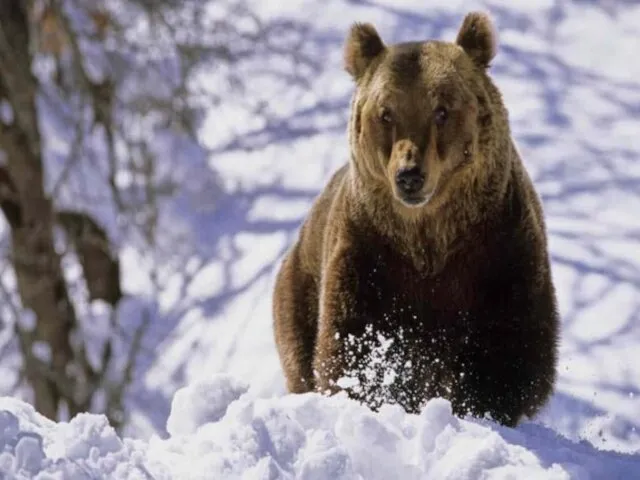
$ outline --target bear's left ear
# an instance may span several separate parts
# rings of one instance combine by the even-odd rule
[[[456,42],[469,55],[476,65],[482,68],[488,68],[491,60],[495,57],[497,43],[495,30],[491,20],[487,14],[482,12],[471,12],[466,15],[457,35]]]
[[[344,66],[346,70],[356,82],[362,76],[375,58],[385,50],[385,46],[377,32],[374,26],[369,23],[356,23],[351,28],[344,47]]]

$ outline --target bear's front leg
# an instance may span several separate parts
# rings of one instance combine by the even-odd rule
[[[481,416],[488,412],[497,422],[513,427],[524,417],[531,417],[539,411],[553,393],[556,375],[557,351],[557,336],[559,320],[554,291],[548,267],[543,265],[539,274],[514,266],[515,262],[510,262],[512,267],[509,274],[488,282],[490,286],[485,292],[484,316],[478,316],[479,324],[469,336],[473,339],[466,352],[468,356],[464,363],[471,366],[464,378],[466,401],[466,405],[474,415]],[[501,273],[507,269],[495,269]]]
[[[278,354],[286,380],[287,390],[291,393],[304,393],[313,390],[313,377],[312,360],[317,328],[317,320],[318,288],[312,275],[304,271],[300,255],[301,246],[297,244],[285,258],[276,278],[273,300],[274,334]]]
[[[323,270],[320,292],[319,305],[318,333],[313,364],[315,380],[315,388],[317,392],[333,394],[343,389],[336,383],[347,373],[346,345],[345,341],[349,333],[357,326],[355,317],[357,282],[357,276],[346,245],[343,243],[336,246],[330,254]]]

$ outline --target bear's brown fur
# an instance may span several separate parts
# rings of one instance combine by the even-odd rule
[[[382,403],[398,403],[409,412],[417,412],[431,396],[449,398],[456,414],[487,415],[506,425],[516,425],[523,415],[531,416],[547,401],[555,384],[559,322],[541,204],[513,142],[501,95],[486,71],[497,47],[492,25],[485,13],[472,12],[465,17],[455,42],[429,41],[385,45],[371,24],[354,24],[344,48],[345,67],[356,83],[349,129],[351,160],[337,171],[315,202],[294,246],[285,258],[276,280],[273,311],[276,343],[290,393],[344,391],[375,409]]]

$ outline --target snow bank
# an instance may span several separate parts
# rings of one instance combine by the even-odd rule
[[[410,479],[592,479],[633,478],[640,470],[640,457],[597,450],[586,443],[573,443],[540,426],[528,423],[514,430],[500,427],[490,422],[458,419],[451,414],[450,403],[437,398],[428,403],[420,415],[408,415],[395,406],[386,406],[377,413],[341,396],[327,397],[311,394],[266,399],[253,397],[245,384],[224,374],[187,387],[175,394],[167,429],[171,435],[167,440],[155,437],[148,442],[118,437],[102,415],[81,414],[67,423],[54,423],[37,414],[31,406],[13,398],[0,398],[0,478],[68,479],[72,478],[163,479]]]

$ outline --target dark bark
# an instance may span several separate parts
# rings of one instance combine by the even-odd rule
[[[80,262],[89,293],[89,300],[102,299],[114,307],[122,297],[120,286],[120,267],[118,257],[111,252],[111,244],[104,229],[92,218],[86,213],[68,210],[57,212],[56,216],[57,222],[65,231],[69,243],[74,246]]]

